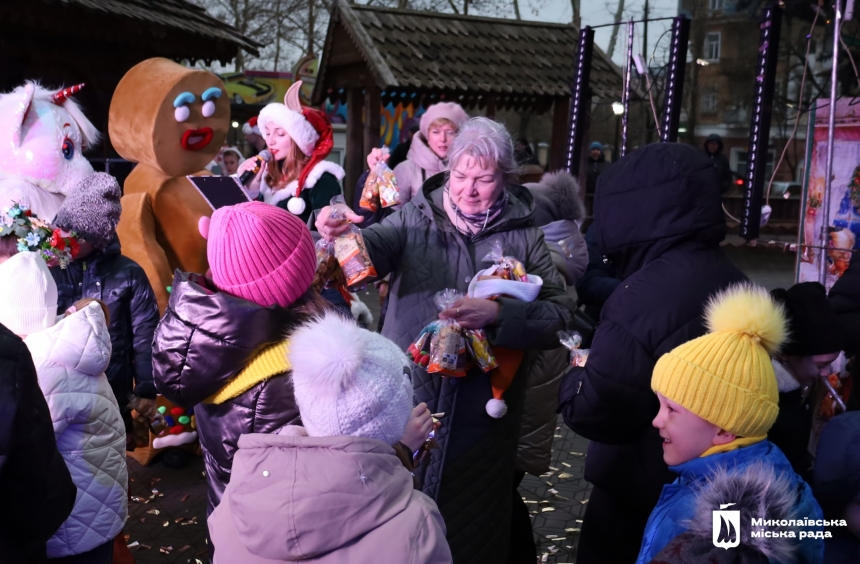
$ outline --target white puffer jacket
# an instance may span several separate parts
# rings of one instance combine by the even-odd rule
[[[45,330],[28,336],[25,341],[32,355],[38,375],[39,384],[45,396],[51,413],[58,450],[64,458],[78,491],[73,512],[48,542],[47,551],[49,559],[86,552],[113,539],[122,529],[127,516],[128,473],[125,455],[125,429],[114,394],[104,373],[111,356],[111,341],[102,309],[97,303],[93,303]]]

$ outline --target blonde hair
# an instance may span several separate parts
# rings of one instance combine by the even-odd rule
[[[435,127],[441,127],[447,125],[451,127],[456,133],[458,129],[456,124],[450,120],[443,117],[441,117],[436,119],[428,125],[428,131]]]
[[[105,318],[106,324],[110,326],[110,314],[106,303],[98,299],[92,298],[82,298],[73,304],[65,313],[64,317],[68,317],[74,313],[80,311],[93,302],[98,303],[102,310]]]

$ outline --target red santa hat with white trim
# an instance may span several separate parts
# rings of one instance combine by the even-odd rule
[[[292,140],[309,160],[298,178],[295,196],[288,203],[288,209],[297,216],[304,212],[305,204],[300,195],[310,172],[329,155],[333,147],[333,136],[331,123],[325,113],[319,110],[301,105],[299,94],[302,82],[297,80],[285,94],[284,104],[276,103],[268,104],[259,114],[259,128],[264,131],[267,124],[271,123],[285,130]]]
[[[258,116],[253,116],[243,125],[242,130],[245,136],[255,134],[262,137],[261,131],[258,125]]]

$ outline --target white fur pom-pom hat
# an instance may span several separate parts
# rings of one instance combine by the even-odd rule
[[[378,334],[358,327],[354,321],[345,318],[336,313],[328,313],[297,330],[289,340],[288,359],[292,367],[292,378],[295,396],[305,429],[311,437],[352,436],[376,439],[392,446],[400,440],[411,412],[413,395],[410,364],[405,355],[394,343]]]

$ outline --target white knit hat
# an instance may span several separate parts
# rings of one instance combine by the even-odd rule
[[[44,260],[36,252],[18,252],[0,265],[0,323],[17,335],[27,336],[52,326],[57,322],[58,293],[56,284]]]
[[[307,119],[300,113],[292,110],[282,103],[270,103],[260,112],[258,122],[259,128],[265,133],[266,124],[271,123],[277,126],[283,128],[304,154],[309,157],[313,152],[320,135]]]
[[[392,445],[400,440],[411,412],[413,396],[410,365],[405,355],[395,344],[378,334],[358,327],[354,322],[334,313],[327,314],[295,331],[288,343],[295,397],[304,426],[310,436],[321,437],[346,435],[377,439]]]

